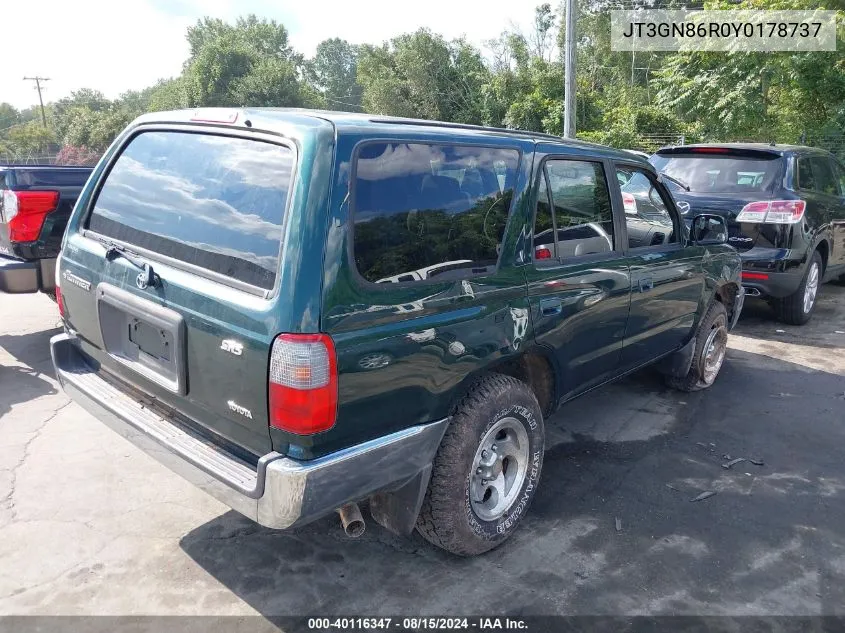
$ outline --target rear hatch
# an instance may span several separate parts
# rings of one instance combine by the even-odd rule
[[[782,182],[785,171],[785,160],[779,153],[762,149],[710,146],[671,147],[658,151],[650,160],[657,170],[663,175],[687,224],[698,214],[711,213],[726,217],[729,229],[729,243],[740,251],[746,251],[756,246],[773,247],[778,241],[778,234],[783,231],[783,225],[737,222],[737,215],[749,203],[770,201]]]
[[[270,451],[267,384],[269,350],[279,326],[274,313],[282,235],[296,157],[295,148],[282,140],[195,126],[191,129],[165,128],[142,130],[130,139],[99,181],[86,210],[68,237],[62,256],[60,280],[68,326],[77,333],[81,348],[113,379],[159,412],[205,432],[249,461]]]

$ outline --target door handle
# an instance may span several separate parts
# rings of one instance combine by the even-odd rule
[[[540,311],[542,316],[550,316],[562,313],[562,300],[559,298],[546,298],[539,301]]]
[[[640,292],[646,292],[653,289],[654,285],[654,281],[652,277],[641,277],[639,280],[639,286]]]

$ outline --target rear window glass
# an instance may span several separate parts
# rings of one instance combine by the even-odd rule
[[[769,159],[734,156],[658,155],[652,156],[651,161],[658,172],[664,173],[679,183],[667,181],[670,188],[677,187],[678,183],[688,186],[690,191],[695,192],[729,193],[736,192],[770,191],[782,172],[782,158],[775,156]]]
[[[284,211],[288,196],[294,159],[292,149],[256,140],[185,132],[143,132],[133,139],[114,164],[101,189],[89,219],[88,228],[107,237],[111,237],[264,289],[271,289],[274,285],[279,255]]]
[[[383,283],[458,278],[470,274],[490,272],[495,268],[511,204],[520,152],[511,149],[415,143],[371,143],[362,147],[356,162],[354,178],[354,252],[356,265],[361,275],[370,282]]]
[[[92,170],[62,169],[15,169],[15,185],[17,188],[51,186],[83,186]]]

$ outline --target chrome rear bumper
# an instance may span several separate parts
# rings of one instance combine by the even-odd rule
[[[212,443],[189,428],[159,415],[104,379],[88,365],[69,334],[60,334],[51,339],[51,352],[57,378],[68,395],[108,426],[163,464],[231,508],[267,527],[281,529],[301,525],[330,513],[347,503],[359,501],[377,492],[397,488],[421,472],[431,463],[445,431],[448,419],[413,427],[309,461],[298,461],[274,452],[261,456],[256,468]]]

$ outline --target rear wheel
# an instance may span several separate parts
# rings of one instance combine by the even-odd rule
[[[544,431],[541,411],[534,394],[526,384],[512,377],[501,375],[490,375],[475,383],[457,406],[434,461],[431,479],[417,522],[417,529],[428,541],[457,555],[476,555],[497,547],[514,532],[536,493],[543,459]]]
[[[780,320],[790,325],[803,325],[809,321],[815,306],[823,271],[823,264],[819,252],[814,252],[808,265],[801,283],[795,293],[785,298],[775,301],[774,306]]]
[[[677,389],[687,392],[697,391],[709,387],[714,383],[723,364],[726,354],[728,334],[726,309],[720,302],[714,301],[700,323],[696,335],[696,344],[690,369],[686,376],[680,377],[670,376],[666,378],[667,384]]]

